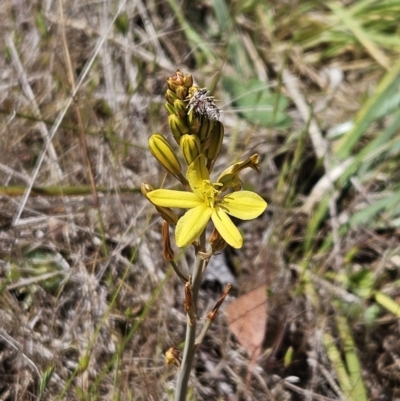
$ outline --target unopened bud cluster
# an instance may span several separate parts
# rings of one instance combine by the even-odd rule
[[[178,70],[175,74],[167,79],[167,89],[165,94],[166,100],[165,107],[168,114],[168,120],[171,131],[175,140],[179,146],[186,164],[190,165],[199,155],[204,154],[208,161],[209,168],[218,156],[221,150],[224,133],[224,129],[222,123],[218,121],[220,113],[214,102],[214,98],[208,95],[208,91],[193,85],[193,77],[189,74],[183,74]],[[153,155],[167,171],[182,181],[180,162],[171,145],[165,137],[157,133],[151,136],[149,140],[149,148]]]

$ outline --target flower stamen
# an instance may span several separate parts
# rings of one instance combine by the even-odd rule
[[[203,180],[201,186],[200,191],[203,195],[204,197],[204,201],[207,206],[213,209],[214,208],[215,200],[216,196],[218,195],[219,191],[215,189],[210,180]]]

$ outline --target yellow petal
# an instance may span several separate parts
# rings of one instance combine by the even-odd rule
[[[146,194],[147,198],[155,205],[164,207],[183,208],[193,208],[200,205],[205,203],[195,194],[190,192],[162,189],[157,189]]]
[[[204,195],[197,189],[202,188],[204,180],[210,180],[208,169],[207,171],[205,157],[202,153],[201,155],[194,160],[189,166],[186,174],[189,184],[195,194],[196,193],[200,198],[204,199]]]
[[[255,218],[265,211],[267,204],[259,195],[253,192],[249,191],[237,191],[232,193],[225,196],[222,201],[221,206],[225,212],[235,217],[239,218],[243,220],[250,220]]]
[[[230,166],[222,172],[218,178],[217,182],[219,182],[221,178],[225,175],[230,174],[237,174],[242,170],[245,168],[249,167],[258,172],[259,170],[259,158],[258,154],[253,154],[253,155],[244,161],[238,162]]]
[[[212,214],[211,217],[216,229],[217,229],[223,239],[230,245],[235,248],[241,248],[243,244],[243,239],[239,231],[227,214],[220,208],[216,208]]]
[[[227,188],[241,187],[241,182],[238,174],[245,168],[251,168],[258,172],[259,170],[259,164],[258,166],[259,159],[258,154],[254,154],[244,161],[238,162],[230,166],[221,173],[216,182],[223,184],[219,191],[224,192]]]
[[[211,208],[202,203],[202,204],[186,212],[185,215],[180,218],[177,224],[175,233],[176,245],[179,247],[184,247],[188,245],[199,237],[207,225],[210,218],[212,212]]]

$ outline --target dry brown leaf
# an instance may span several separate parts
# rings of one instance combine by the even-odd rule
[[[225,314],[228,326],[239,342],[250,354],[252,362],[255,362],[260,354],[261,348],[265,334],[265,330],[267,321],[267,302],[266,287],[262,286],[240,297],[231,303],[226,307]]]

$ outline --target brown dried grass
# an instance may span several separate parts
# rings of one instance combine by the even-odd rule
[[[166,3],[122,2],[122,10],[129,18],[129,31],[125,36],[111,25],[116,11],[112,3],[66,2],[61,16],[57,1],[4,1],[0,6],[0,37],[4,38],[0,86],[1,138],[0,186],[57,187],[62,195],[54,196],[16,196],[0,195],[0,400],[79,400],[83,399],[168,400],[174,384],[176,368],[166,367],[163,354],[170,346],[179,346],[184,337],[183,292],[179,282],[161,258],[159,221],[137,188],[146,180],[156,186],[164,182],[164,173],[147,151],[147,136],[154,131],[167,131],[163,100],[166,78],[177,67],[193,74],[201,86],[210,86],[221,65],[209,63],[197,69],[192,50]],[[246,292],[265,282],[271,290],[265,352],[254,371],[249,388],[246,381],[249,360],[229,333],[223,318],[217,319],[199,353],[191,382],[196,400],[339,399],[334,373],[329,366],[321,336],[335,310],[330,304],[332,293],[344,299],[353,295],[314,276],[317,294],[302,289],[302,272],[295,257],[305,236],[307,218],[297,209],[320,174],[296,180],[296,199],[290,205],[284,202],[294,176],[282,184],[281,171],[296,150],[295,142],[284,142],[282,131],[261,129],[242,124],[232,110],[225,106],[223,119],[229,133],[223,161],[231,162],[256,150],[263,160],[260,177],[244,176],[243,180],[269,199],[270,212],[253,224],[242,223],[247,243],[241,251],[225,255],[236,274],[236,291]],[[298,77],[297,86],[304,99],[315,104],[317,122],[328,128],[354,115],[366,87],[377,81],[379,74],[369,61],[363,65],[340,58],[320,64],[307,61],[295,47],[289,53],[291,73]],[[397,320],[385,317],[378,321],[378,329],[366,330],[363,322],[353,326],[371,399],[384,400],[385,392],[395,398],[394,384],[400,382],[394,359],[399,346]],[[380,257],[398,252],[398,236],[364,230],[346,237],[343,254],[355,246],[363,251],[362,262],[378,273],[382,268]],[[260,35],[259,49],[261,68],[272,76],[271,85],[277,84],[279,69],[273,69],[283,47]],[[206,311],[218,297],[220,281],[207,282],[200,296],[200,310]],[[326,80],[326,69],[338,65],[349,69],[347,80],[332,90]],[[301,166],[291,166],[306,175],[316,166],[311,143],[306,144]],[[334,254],[315,256],[310,263],[316,273],[334,268]],[[306,122],[297,108],[292,106],[292,132],[303,130]],[[67,187],[89,187],[85,195],[70,195]],[[203,17],[210,14],[209,5],[202,3],[197,11]],[[289,347],[294,353],[290,365],[282,363]],[[253,34],[251,20],[241,20],[242,28]],[[236,129],[241,133],[235,147],[228,145]],[[302,379],[299,385],[281,379],[291,375]],[[52,369],[52,374],[41,394],[41,384]],[[190,264],[190,258],[182,255],[181,264]],[[90,188],[91,174],[98,189]],[[223,45],[214,47],[223,56]],[[217,97],[224,99],[224,93],[219,89]],[[330,230],[328,221],[322,234]],[[248,150],[242,155],[244,143]]]

